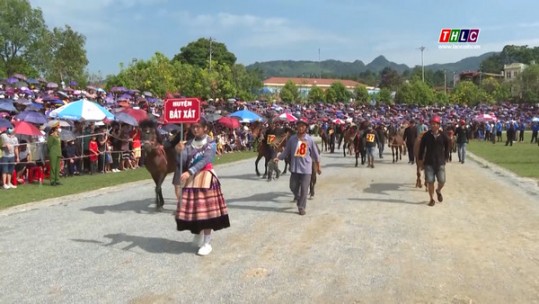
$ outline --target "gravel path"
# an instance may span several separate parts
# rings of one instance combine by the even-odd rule
[[[254,176],[254,159],[217,167],[228,203],[232,227],[214,234],[213,251],[208,257],[197,257],[188,232],[177,232],[172,214],[175,204],[170,178],[165,182],[166,212],[154,213],[152,183],[144,181],[69,197],[35,203],[0,211],[0,303],[539,303],[539,193],[537,182],[518,178],[472,155],[466,164],[452,163],[447,166],[448,183],[444,191],[444,202],[433,207],[427,207],[428,196],[423,189],[415,189],[415,167],[402,162],[392,165],[389,156],[375,162],[376,169],[355,168],[353,158],[324,153],[321,177],[318,181],[316,198],[308,202],[307,215],[299,217],[288,188],[288,175],[269,183]]]

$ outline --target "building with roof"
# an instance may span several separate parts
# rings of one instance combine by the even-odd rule
[[[520,74],[526,69],[527,65],[522,63],[512,63],[510,64],[504,64],[504,70],[503,72],[505,81],[514,81],[518,76]]]
[[[325,91],[330,87],[333,83],[338,82],[342,83],[348,91],[353,92],[357,86],[365,86],[369,92],[369,94],[379,93],[379,88],[371,87],[355,81],[350,80],[334,79],[310,78],[279,77],[271,77],[263,81],[263,87],[262,92],[266,94],[278,94],[288,81],[291,81],[297,86],[301,96],[307,96],[310,90],[315,86]]]

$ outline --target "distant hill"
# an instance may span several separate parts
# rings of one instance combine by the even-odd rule
[[[324,75],[330,75],[340,77],[357,75],[368,70],[378,73],[388,66],[400,73],[413,68],[403,64],[399,64],[389,61],[382,55],[377,57],[371,62],[366,65],[360,60],[352,62],[344,62],[336,60],[327,60],[319,62],[313,61],[284,61],[280,60],[276,61],[257,62],[246,67],[248,69],[260,69],[265,77],[319,77],[321,72]],[[487,58],[498,53],[494,52],[490,52],[479,56],[471,57],[466,58],[454,63],[425,65],[425,69],[438,70],[446,70],[450,72],[457,72],[472,70],[478,70],[482,61]]]

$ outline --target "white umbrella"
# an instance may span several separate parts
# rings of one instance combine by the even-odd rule
[[[100,121],[106,118],[110,120],[114,120],[114,115],[106,109],[100,105],[94,102],[85,99],[81,99],[67,104],[51,112],[49,116],[55,118],[80,121]]]
[[[486,114],[482,114],[475,116],[474,120],[476,120],[478,122],[496,122],[497,120],[497,119],[494,115]]]
[[[532,122],[539,122],[539,117],[533,117],[532,120]]]

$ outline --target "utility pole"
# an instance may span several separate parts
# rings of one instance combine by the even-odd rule
[[[320,79],[322,78],[321,60],[320,57],[320,47],[318,50],[319,59],[319,63]]]
[[[446,72],[448,71],[444,70],[444,90],[446,97],[447,95],[447,81]]]
[[[422,74],[422,81],[425,82],[424,71],[423,54],[423,53],[426,48],[427,47],[422,46],[418,49],[421,51],[421,58]]]
[[[209,70],[211,73],[212,65],[212,37],[210,37],[209,40]]]

